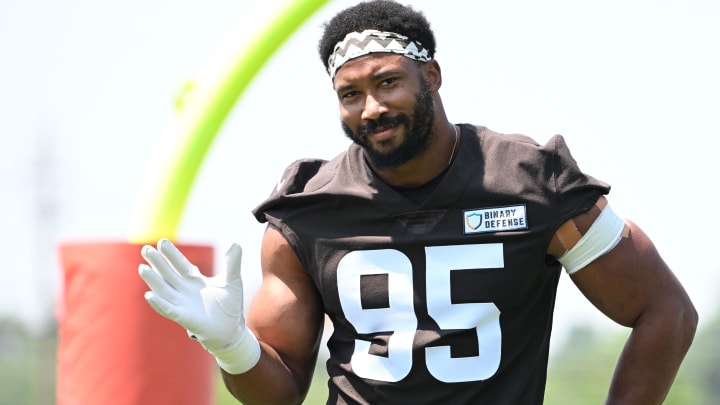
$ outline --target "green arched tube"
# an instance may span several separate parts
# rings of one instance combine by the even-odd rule
[[[263,66],[288,38],[315,12],[328,0],[290,0],[288,4],[271,17],[258,31],[246,36],[246,43],[231,46],[229,51],[223,51],[226,60],[206,77],[201,78],[185,87],[186,93],[178,103],[178,111],[170,129],[167,148],[161,147],[166,153],[166,159],[161,161],[162,165],[151,174],[150,181],[140,195],[132,218],[128,237],[131,243],[148,243],[163,238],[176,239],[179,223],[193,183],[205,157],[218,131],[234,105]],[[257,24],[257,15],[248,15],[244,21]]]

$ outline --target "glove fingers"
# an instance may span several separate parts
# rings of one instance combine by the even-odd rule
[[[138,271],[141,277],[154,293],[154,295],[160,296],[165,300],[172,303],[176,302],[177,290],[170,284],[156,271],[149,266],[140,263]]]
[[[159,275],[164,280],[177,290],[179,290],[183,284],[183,276],[177,271],[169,260],[160,252],[150,245],[146,245],[141,249],[141,254],[143,257]]]
[[[175,322],[179,322],[179,311],[175,305],[166,300],[162,297],[158,295],[153,293],[153,291],[147,291],[144,296],[145,299],[152,308],[161,315]]]
[[[226,254],[226,262],[225,279],[228,284],[235,283],[241,283],[241,270],[242,250],[241,246],[234,242],[230,247]]]
[[[179,250],[172,242],[166,239],[161,239],[158,243],[158,249],[169,262],[176,271],[178,273],[185,278],[198,275],[196,268]]]

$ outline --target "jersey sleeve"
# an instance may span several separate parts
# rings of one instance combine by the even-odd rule
[[[532,212],[535,224],[542,224],[542,230],[548,242],[557,229],[566,221],[589,210],[601,195],[609,193],[610,185],[582,171],[562,135],[554,135],[543,145],[526,136],[517,134],[501,134],[482,127],[478,130],[481,136],[483,165],[481,169],[484,189],[498,193],[508,200],[524,201]]]
[[[308,184],[318,173],[321,168],[327,161],[319,159],[302,159],[295,161],[288,165],[267,199],[265,200],[252,211],[257,221],[264,223],[269,221],[269,217],[268,212],[274,210],[282,210],[284,203],[289,202],[297,195],[305,191]]]
[[[605,182],[583,172],[572,155],[564,138],[557,134],[548,141],[544,148],[552,151],[552,176],[549,180],[551,183],[550,187],[554,190],[554,203],[559,207],[565,207],[563,213],[556,224],[556,228],[567,220],[583,213],[590,209],[601,195],[609,194],[610,185]]]
[[[556,135],[549,140],[545,147],[553,150],[553,178],[555,191],[561,196],[565,193],[580,191],[587,189],[594,189],[603,194],[607,194],[610,190],[610,186],[608,184],[582,172],[577,162],[573,157],[565,140],[561,135]]]

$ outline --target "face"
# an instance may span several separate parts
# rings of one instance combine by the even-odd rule
[[[432,128],[435,109],[430,85],[422,75],[416,62],[399,55],[385,55],[377,57],[370,55],[349,62],[340,69],[335,79],[335,85],[340,103],[343,129],[348,137],[354,142],[363,147],[372,166],[378,170],[398,168],[409,161],[428,148],[432,135]]]

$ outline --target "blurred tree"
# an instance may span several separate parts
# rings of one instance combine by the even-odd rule
[[[30,363],[27,358],[27,354],[30,349],[30,343],[27,338],[27,334],[23,326],[17,321],[10,319],[2,319],[0,322],[0,403],[6,404],[29,404],[29,398],[30,386],[27,376],[29,373]]]
[[[705,404],[718,403],[720,396],[720,353],[717,349],[717,345],[720,340],[720,316],[716,316],[704,323],[700,320],[702,329],[697,336],[680,371],[675,385],[686,389],[694,394],[693,402],[685,402],[689,404]]]
[[[630,330],[621,328],[621,332],[601,333],[585,327],[581,327],[571,332],[566,343],[551,359],[544,405],[587,404],[601,404],[605,399],[615,365]],[[703,405],[715,403],[720,396],[720,354],[713,348],[720,335],[720,320],[716,320],[710,327],[704,328],[697,336],[664,403],[666,405]]]
[[[614,364],[619,354],[625,336],[619,336],[613,335],[609,340],[605,334],[600,335],[588,327],[579,327],[570,332],[564,345],[551,359],[548,374],[548,379],[546,387],[545,404],[550,405],[579,404],[598,404],[603,403],[612,375]]]
[[[20,321],[9,318],[2,318],[0,322],[0,404],[27,405],[51,405],[55,403],[56,342],[57,330],[56,325],[50,325],[42,331],[31,333]]]
[[[598,404],[603,402],[611,377],[614,365],[629,331],[599,332],[593,329],[580,327],[573,331],[563,346],[557,350],[551,359],[545,400],[545,405],[588,404]],[[0,318],[0,404],[25,405],[53,405],[55,401],[57,327],[53,322],[41,331],[29,331],[20,321],[9,318]],[[701,323],[702,330],[698,333],[664,405],[702,405],[716,403],[720,395],[720,354],[715,347],[720,337],[720,316]],[[320,365],[306,402],[311,405],[324,403],[327,392],[327,375],[322,365]],[[217,405],[238,404],[229,395],[218,377],[218,388]]]

